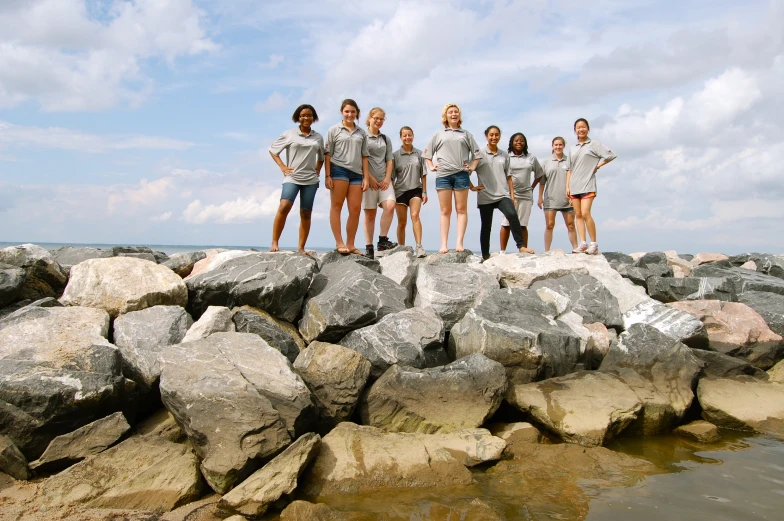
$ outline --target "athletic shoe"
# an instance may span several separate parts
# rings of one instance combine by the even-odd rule
[[[380,241],[377,244],[377,250],[380,251],[384,251],[392,249],[398,246],[398,243],[395,243],[388,240]]]
[[[588,246],[585,253],[591,255],[597,255],[599,250],[598,249],[598,244],[596,243],[592,243],[592,244]]]
[[[572,253],[586,253],[589,247],[588,244],[583,242],[576,248],[572,250]]]
[[[372,245],[367,245],[366,248],[365,257],[372,260],[375,256],[374,253],[374,249]]]
[[[419,244],[416,248],[416,257],[419,258],[423,258],[427,256],[425,249],[420,245]]]

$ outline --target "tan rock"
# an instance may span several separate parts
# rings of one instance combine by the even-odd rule
[[[708,334],[710,349],[732,356],[741,358],[762,369],[769,369],[784,353],[783,338],[770,329],[761,315],[745,304],[734,302],[724,302],[713,300],[694,300],[669,303],[667,306],[690,313],[702,321]]]
[[[769,381],[779,383],[784,383],[784,360],[778,363],[772,368],[768,372],[769,377]]]
[[[204,250],[206,257],[196,262],[193,267],[189,275],[184,278],[185,281],[207,271],[211,263],[218,254],[230,250],[217,248],[218,249],[210,249]]]
[[[704,264],[711,263],[722,260],[727,260],[729,257],[726,255],[718,253],[700,253],[695,255],[691,262],[692,266],[696,267]]]
[[[191,273],[183,280],[187,280],[201,274],[212,270],[218,267],[223,263],[227,261],[235,258],[253,254],[255,251],[245,250],[210,249],[204,251],[208,256],[195,264]]]
[[[669,250],[664,252],[665,256],[666,256],[668,265],[673,269],[674,277],[677,278],[681,278],[688,277],[691,272],[692,266],[691,262],[681,258],[674,250]]]
[[[585,369],[593,369],[598,368],[604,358],[610,350],[611,338],[615,338],[609,332],[607,327],[601,323],[590,323],[582,325],[588,330],[590,335],[587,342],[584,357]]]
[[[673,434],[702,443],[712,443],[718,441],[720,437],[717,427],[711,423],[701,420],[697,420],[686,425],[680,426],[673,431]]]
[[[141,435],[158,436],[172,442],[178,442],[184,440],[185,434],[177,423],[173,415],[167,409],[159,409],[144,421],[137,425],[135,430],[136,434]]]
[[[0,472],[5,473],[17,480],[26,480],[30,478],[30,474],[26,458],[24,456],[14,444],[11,439],[4,435],[0,434]]]
[[[280,521],[377,521],[378,517],[372,513],[339,511],[331,508],[327,505],[322,503],[311,503],[306,501],[296,500],[289,505],[281,512]]]
[[[731,379],[701,379],[698,385],[697,395],[703,410],[703,418],[721,427],[742,430],[749,430],[784,437],[784,384],[757,380],[750,377],[736,377]]]
[[[757,271],[757,264],[753,261],[750,260],[740,266],[740,268],[747,269],[753,271]]]
[[[184,307],[188,300],[188,291],[182,279],[168,268],[145,260],[127,257],[111,257],[113,258],[89,259],[71,268],[70,278],[60,302],[68,306],[85,306],[106,310],[113,318],[121,314],[148,308],[157,305],[178,305]]]
[[[509,445],[516,443],[537,443],[541,440],[542,436],[541,432],[536,427],[529,423],[525,422],[515,422],[513,423],[495,423],[488,425],[488,428],[493,435],[502,439]]]
[[[221,306],[209,306],[199,319],[194,323],[190,327],[182,340],[182,343],[189,342],[205,338],[213,333],[222,332],[236,332],[235,323],[232,320],[232,313],[229,308]]]

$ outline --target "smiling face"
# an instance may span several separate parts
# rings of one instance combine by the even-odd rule
[[[565,143],[563,140],[559,139],[555,139],[552,144],[553,153],[557,155],[558,156],[562,156],[565,145]]]
[[[385,120],[385,114],[383,110],[377,109],[373,109],[370,113],[368,120],[368,125],[371,129],[376,130],[380,129],[383,125]]]
[[[414,136],[413,131],[412,131],[408,129],[405,129],[401,131],[401,135],[400,135],[402,143],[406,146],[412,146],[414,138]]]
[[[459,107],[449,107],[446,113],[447,121],[450,126],[459,126],[461,117],[461,113]]]
[[[518,155],[522,154],[525,148],[526,144],[525,138],[520,135],[514,137],[514,139],[512,143],[512,147],[514,152]]]
[[[492,127],[494,128],[489,129],[486,135],[487,143],[493,147],[497,147],[501,137],[500,129]]]
[[[589,128],[588,124],[583,121],[578,121],[575,125],[574,129],[578,139],[583,140],[588,137]]]
[[[313,111],[309,108],[305,108],[300,111],[299,116],[299,123],[302,129],[305,130],[310,129],[313,123],[314,119]]]
[[[351,105],[346,105],[341,112],[344,122],[349,123],[353,123],[356,119],[358,115],[357,109]]]

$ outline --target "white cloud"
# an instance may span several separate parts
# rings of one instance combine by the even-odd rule
[[[142,178],[138,186],[126,187],[120,187],[108,197],[107,207],[110,214],[119,210],[121,206],[129,205],[132,209],[138,206],[147,206],[164,201],[175,186],[175,180],[169,176],[151,181]]]
[[[163,222],[167,221],[173,216],[173,212],[169,211],[168,211],[164,213],[156,216],[151,217],[150,220],[156,222]]]
[[[259,102],[254,106],[254,110],[258,112],[266,112],[279,110],[285,108],[288,103],[288,98],[276,91],[275,91],[269,95],[266,100]]]
[[[279,188],[265,197],[256,196],[242,197],[217,205],[213,204],[205,205],[198,199],[190,203],[183,213],[183,217],[186,222],[192,224],[216,223],[221,224],[246,223],[255,221],[260,218],[274,215],[277,211],[281,193]]]

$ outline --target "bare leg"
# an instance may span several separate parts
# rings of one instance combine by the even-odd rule
[[[355,239],[359,224],[359,218],[361,210],[362,196],[362,192],[361,185],[349,185],[347,192],[347,203],[349,214],[346,225],[346,245],[350,251],[356,249],[355,244]]]
[[[311,225],[311,219],[312,211],[300,209],[300,220],[299,239],[298,252],[305,253],[305,246],[309,233]]]
[[[405,245],[406,234],[407,216],[407,207],[402,204],[396,204],[397,224],[397,240],[398,244],[402,246]]]
[[[395,208],[396,204],[395,201],[389,200],[381,202],[382,211],[382,215],[380,221],[380,236],[388,236],[389,232],[395,212]]]
[[[281,199],[279,207],[274,219],[273,224],[272,238],[270,252],[275,252],[279,251],[279,240],[285,225],[287,217],[294,203],[286,199]]]
[[[528,245],[528,231],[527,226],[521,226],[524,245],[526,248]]]
[[[555,222],[556,210],[545,210],[544,213],[546,224],[544,235],[544,240],[545,252],[549,251],[551,247]]]
[[[562,214],[567,228],[569,240],[572,245],[573,249],[578,247],[575,225],[575,216],[573,212],[567,212]]]
[[[333,187],[330,193],[331,204],[330,211],[330,226],[338,249],[345,249],[346,245],[342,235],[341,218],[342,208],[346,198],[349,186],[348,181],[333,179]]]
[[[452,207],[452,190],[438,190],[438,195],[440,207],[440,223],[441,247],[438,253],[448,253],[448,239],[450,226]]]
[[[510,228],[507,226],[501,226],[500,231],[500,248],[501,252],[506,251],[510,235]]]
[[[582,216],[586,226],[588,235],[590,236],[591,241],[596,242],[597,240],[597,236],[595,222],[591,215],[591,211],[594,198],[590,198],[588,199],[582,199],[580,202]]]
[[[469,190],[464,190],[454,192],[455,206],[457,217],[457,234],[456,251],[460,252],[464,251],[463,243],[468,221],[467,204]]]
[[[364,212],[365,217],[364,222],[364,229],[366,240],[366,244],[373,244],[373,240],[375,229],[375,222],[377,211],[374,207],[373,209],[365,209]]]
[[[572,205],[574,209],[575,219],[575,225],[577,234],[580,242],[585,242],[586,237],[586,233],[585,222],[583,218],[581,202],[580,200],[573,200]]]
[[[420,212],[422,204],[422,199],[414,198],[409,201],[411,218],[413,226],[412,225],[416,245],[422,245],[422,224],[420,218]]]

